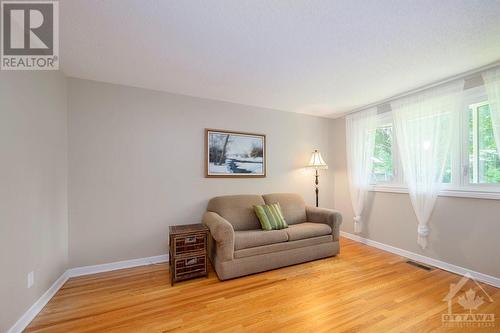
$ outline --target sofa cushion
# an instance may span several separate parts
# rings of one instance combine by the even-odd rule
[[[284,242],[267,245],[239,250],[234,252],[234,258],[241,258],[267,254],[275,252],[284,251],[299,248],[312,246],[325,243],[329,243],[333,242],[333,236],[331,235],[317,237],[304,239],[301,240]]]
[[[298,224],[290,225],[288,229],[284,229],[288,235],[289,241],[291,241],[321,236],[326,235],[331,235],[332,231],[331,227],[326,224],[320,223],[314,223],[306,222]]]
[[[279,203],[274,203],[276,204],[266,205],[254,206],[254,210],[260,222],[262,230],[277,230],[287,228],[288,226],[281,211]]]
[[[211,199],[208,204],[207,210],[218,214],[228,221],[233,227],[235,231],[243,230],[261,229],[260,223],[254,211],[253,205],[263,205],[265,203],[261,195],[232,195],[230,196],[220,196]]]
[[[301,223],[306,221],[306,207],[305,203],[303,199],[300,195],[293,193],[275,193],[263,195],[264,200],[266,204],[279,203],[285,219],[288,225],[293,224]]]
[[[272,244],[288,241],[288,236],[284,228],[283,230],[270,230],[272,231],[257,230],[235,231],[235,250],[237,250],[255,247]]]

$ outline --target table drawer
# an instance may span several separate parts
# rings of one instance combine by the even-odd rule
[[[174,255],[180,255],[197,251],[205,250],[206,244],[206,238],[204,234],[195,234],[191,235],[185,235],[179,236],[174,239],[175,244],[174,249],[175,252]]]
[[[199,272],[200,273],[206,273],[206,255],[196,255],[198,256],[193,256],[180,259],[175,259],[175,276],[178,277],[185,275]]]

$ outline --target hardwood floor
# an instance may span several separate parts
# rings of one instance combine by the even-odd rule
[[[482,295],[484,302],[474,313],[490,313],[495,315],[495,327],[444,327],[440,317],[447,312],[447,303],[442,300],[449,291],[450,283],[458,283],[461,277],[436,268],[429,272],[405,263],[405,258],[342,238],[341,243],[341,254],[335,257],[289,267],[223,282],[219,281],[213,272],[206,278],[183,282],[170,287],[167,264],[145,266],[70,279],[28,327],[25,332],[384,332],[500,332],[500,289],[481,284],[494,302],[488,301],[486,297],[472,281],[467,282],[459,295],[470,288],[476,289],[476,296]],[[468,313],[455,301],[453,305],[453,313]]]

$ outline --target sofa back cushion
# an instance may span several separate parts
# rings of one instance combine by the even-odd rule
[[[298,194],[294,193],[273,193],[263,195],[264,200],[266,204],[279,203],[286,222],[288,224],[294,224],[301,223],[306,221],[306,211],[304,199]]]
[[[208,204],[207,210],[218,214],[228,221],[233,227],[235,231],[244,230],[250,230],[261,229],[260,223],[254,211],[254,205],[264,205],[265,203],[261,195],[231,195],[229,196],[221,196],[212,198]]]

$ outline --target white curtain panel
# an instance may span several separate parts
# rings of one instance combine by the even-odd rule
[[[452,144],[458,144],[460,110],[462,102],[461,94],[464,84],[463,79],[455,82],[438,87],[429,89],[411,96],[402,98],[391,103],[394,122],[394,128],[405,178],[411,200],[418,222],[418,233],[417,242],[423,248],[427,248],[427,238],[429,234],[428,222],[433,210],[441,184],[445,164],[450,155]]]
[[[482,75],[483,79],[485,88],[487,93],[493,128],[497,151],[500,157],[500,67],[486,71]]]
[[[354,212],[354,230],[357,234],[362,231],[362,214],[369,188],[373,162],[374,145],[375,141],[376,119],[377,112],[376,107],[346,116],[346,136],[347,168],[351,199]]]

